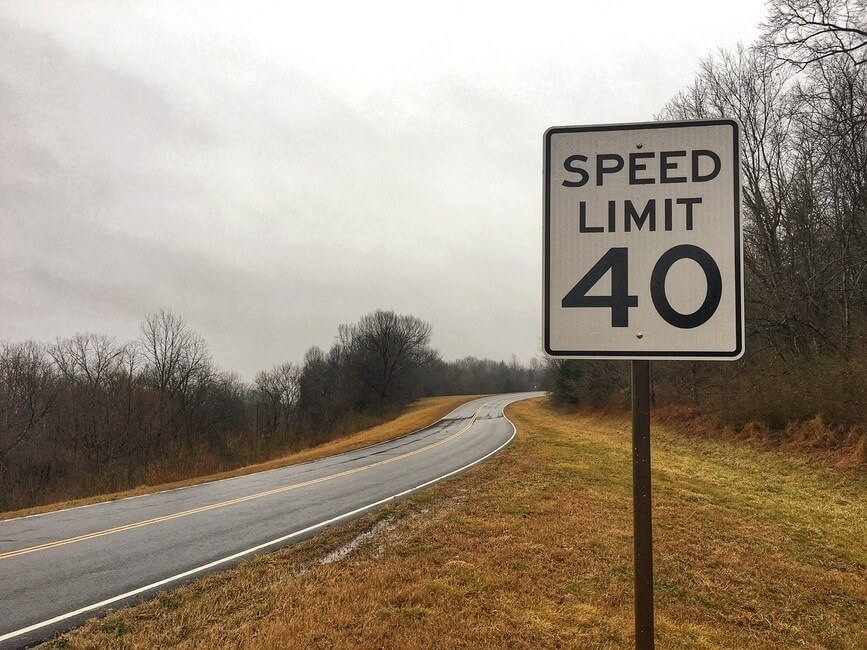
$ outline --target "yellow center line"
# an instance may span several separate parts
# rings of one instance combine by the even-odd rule
[[[479,407],[470,420],[461,430],[439,441],[412,451],[367,465],[326,476],[216,503],[120,526],[16,550],[0,553],[0,561],[44,550],[139,528],[217,509],[227,507],[241,503],[274,495],[323,482],[355,474],[403,459],[437,447],[463,434],[473,425],[482,409],[494,403],[488,402]]]

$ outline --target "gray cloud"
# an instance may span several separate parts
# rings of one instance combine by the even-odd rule
[[[22,3],[0,19],[0,338],[43,340],[90,329],[125,339],[134,337],[144,313],[163,305],[176,310],[209,340],[217,362],[246,376],[283,360],[298,360],[311,343],[327,347],[338,326],[378,307],[416,314],[434,323],[435,344],[450,358],[466,355],[530,358],[538,349],[541,271],[540,142],[543,128],[554,123],[648,118],[688,76],[670,69],[658,69],[659,87],[647,83],[648,69],[639,56],[623,67],[625,76],[607,75],[599,63],[582,70],[530,60],[507,85],[497,86],[477,68],[426,71],[358,93],[350,74],[343,83],[289,62],[255,53],[246,42],[226,43],[217,38],[194,43],[111,12],[90,6],[92,23],[110,25],[103,41],[54,15],[48,3],[42,13]],[[607,90],[631,98],[610,120],[599,120],[596,105]]]

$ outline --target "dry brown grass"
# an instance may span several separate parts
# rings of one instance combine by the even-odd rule
[[[0,520],[108,501],[239,476],[309,461],[382,442],[428,426],[439,420],[459,406],[477,397],[460,395],[425,398],[412,404],[399,416],[380,425],[303,450],[267,461],[230,470],[182,479],[149,483],[130,490],[38,506],[14,511],[0,512]]]
[[[616,415],[557,413],[542,399],[512,405],[508,412],[520,429],[516,443],[484,464],[462,476],[346,526],[338,527],[283,552],[254,558],[239,567],[165,593],[152,601],[113,613],[53,642],[53,647],[91,648],[214,647],[349,648],[626,648],[632,644],[632,576],[629,422]],[[655,538],[657,628],[660,648],[867,648],[867,478],[789,453],[761,451],[740,441],[687,436],[656,424],[654,431]],[[322,565],[320,558],[382,522],[378,531],[342,560]]]
[[[676,429],[684,434],[743,441],[763,449],[773,449],[806,454],[815,460],[841,467],[862,470],[867,469],[867,426],[862,424],[847,427],[830,425],[821,414],[800,422],[789,422],[784,428],[775,430],[761,421],[750,421],[738,429],[721,425],[713,418],[695,407],[671,405],[656,409],[653,414],[654,422]]]

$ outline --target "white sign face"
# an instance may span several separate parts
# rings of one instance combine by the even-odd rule
[[[744,353],[744,335],[739,125],[731,119],[552,128],[545,133],[544,278],[544,349],[549,356],[569,358],[736,359]]]

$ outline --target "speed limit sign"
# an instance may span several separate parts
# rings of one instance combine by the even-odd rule
[[[544,345],[547,355],[566,358],[737,359],[744,353],[744,334],[739,125],[731,119],[562,127],[549,128],[544,137]]]

